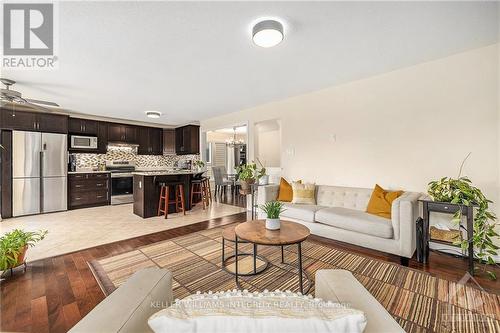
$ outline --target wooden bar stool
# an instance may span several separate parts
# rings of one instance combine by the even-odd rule
[[[180,211],[186,214],[185,209],[184,192],[184,188],[183,183],[160,183],[160,194],[158,206],[158,211],[157,215],[160,216],[164,213],[165,215],[165,219],[167,219],[169,205],[175,204],[176,214]],[[171,186],[175,188],[174,200],[169,200],[169,193]]]
[[[204,177],[206,187],[208,196],[208,202],[212,203],[212,194],[210,186],[210,178],[208,177]]]
[[[206,208],[209,204],[209,200],[210,200],[208,196],[209,194],[206,184],[206,178],[201,178],[199,179],[192,179],[191,184],[191,186],[190,205],[193,206],[193,200],[195,195],[199,195],[203,204],[203,209],[207,209]]]

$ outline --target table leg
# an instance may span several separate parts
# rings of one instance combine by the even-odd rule
[[[474,276],[474,252],[472,238],[473,240],[473,207],[469,206],[467,209],[467,238],[469,243],[468,244],[468,263],[469,273]]]
[[[285,247],[281,246],[281,262],[284,263],[285,263],[284,260],[284,248]]]
[[[235,279],[236,285],[238,288],[238,236],[235,236]]]
[[[254,205],[255,207],[254,200],[254,191],[252,186],[251,188],[251,219],[254,220]]]
[[[257,244],[253,244],[253,261],[254,269],[254,273],[255,275],[257,270],[256,266],[257,250]]]
[[[423,246],[422,257],[422,261],[425,265],[426,264],[428,263],[429,255],[429,223],[430,213],[428,209],[427,202],[423,202],[423,229],[422,238],[423,242],[422,246]]]
[[[298,246],[298,268],[299,278],[300,292],[303,294],[302,268],[302,257],[301,248],[301,244],[299,241]]]

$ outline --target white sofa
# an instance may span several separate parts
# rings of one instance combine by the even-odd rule
[[[309,228],[312,234],[400,256],[403,263],[407,264],[407,259],[412,257],[416,249],[415,222],[419,214],[418,200],[423,194],[415,192],[406,192],[393,202],[391,212],[392,218],[388,219],[366,213],[366,209],[373,189],[318,185],[316,185],[316,205],[285,203],[285,210],[281,215],[281,219],[293,221],[303,224]],[[279,185],[259,186],[257,203],[260,205],[278,198]],[[261,218],[265,217],[262,212],[258,212]]]

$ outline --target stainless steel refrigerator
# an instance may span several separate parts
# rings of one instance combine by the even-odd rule
[[[13,180],[13,216],[18,216],[50,212],[67,210],[67,135],[61,134],[17,131],[13,131],[13,152],[12,156]]]

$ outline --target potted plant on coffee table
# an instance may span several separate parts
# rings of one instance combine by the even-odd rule
[[[270,230],[280,230],[280,214],[285,210],[282,202],[278,201],[270,201],[260,206],[261,210],[266,214],[266,228]]]
[[[29,247],[33,247],[38,242],[44,239],[48,231],[44,230],[36,231],[25,231],[20,229],[16,229],[6,233],[0,237],[0,271],[11,270],[12,274],[12,269],[25,263],[26,253]]]

